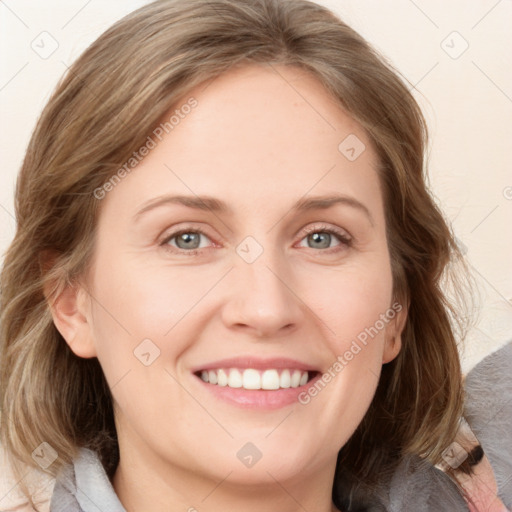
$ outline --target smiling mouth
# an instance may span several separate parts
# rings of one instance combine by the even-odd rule
[[[251,368],[244,369],[234,368],[218,368],[220,369],[201,370],[195,373],[203,382],[222,387],[237,388],[242,388],[248,390],[275,390],[293,388],[305,385],[319,373],[315,371],[305,371],[297,369],[273,369],[259,370]]]

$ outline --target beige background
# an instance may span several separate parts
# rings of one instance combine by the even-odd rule
[[[512,337],[512,229],[512,153],[511,146],[512,102],[512,30],[512,2],[508,0],[385,0],[325,0],[321,2],[336,11],[385,55],[409,82],[426,115],[431,128],[430,176],[434,193],[467,252],[466,256],[481,290],[481,312],[479,322],[471,334],[463,354],[464,370],[468,370],[486,354],[496,349]],[[2,159],[0,174],[0,248],[2,255],[14,235],[13,196],[15,178],[36,119],[54,87],[66,68],[89,43],[116,20],[146,1],[48,0],[41,2],[22,0],[1,0],[0,5],[0,54],[2,58],[0,72],[0,148]]]

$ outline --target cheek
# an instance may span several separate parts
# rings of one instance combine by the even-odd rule
[[[317,421],[323,430],[331,433],[334,443],[338,446],[343,445],[359,424],[371,403],[380,377],[386,332],[396,314],[392,301],[392,279],[390,266],[383,257],[378,264],[347,268],[342,272],[331,272],[323,278],[315,279],[315,287],[311,287],[308,296],[308,303],[318,315],[328,347],[329,360],[321,379],[314,384],[299,399],[306,407],[312,406],[317,412]]]
[[[140,336],[161,338],[186,316],[188,311],[192,310],[219,277],[213,272],[200,273],[191,267],[167,267],[161,264],[156,265],[135,259],[121,262],[114,268],[106,266],[97,268],[94,283],[94,289],[98,299],[99,311],[102,328],[110,324],[109,329],[114,329],[124,338],[129,332],[133,339]]]
[[[144,363],[154,360],[150,365],[152,369],[169,363],[173,366],[192,339],[198,338],[204,325],[199,318],[207,314],[204,297],[215,285],[224,272],[205,267],[201,270],[183,266],[168,267],[140,261],[136,258],[107,257],[97,258],[106,264],[97,265],[92,279],[93,309],[92,317],[93,335],[99,360],[111,388],[130,371],[132,379],[140,374],[141,382],[145,382],[154,372],[147,372]]]
[[[382,320],[390,309],[392,305],[392,279],[391,270],[388,260],[384,258],[375,258],[374,262],[368,260],[361,264],[357,264],[334,270],[332,269],[316,274],[313,285],[311,279],[307,280],[300,293],[306,298],[305,302],[318,317],[326,338],[330,341],[331,349],[340,355],[350,348],[351,342],[356,339],[363,344],[370,340],[381,340],[389,323],[389,319]],[[366,348],[378,348],[379,342],[372,344],[368,343]]]

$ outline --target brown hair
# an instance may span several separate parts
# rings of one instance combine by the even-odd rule
[[[384,366],[376,395],[359,428],[339,453],[338,468],[369,482],[405,454],[418,454],[436,464],[456,434],[463,403],[461,373],[455,333],[457,314],[440,285],[451,261],[461,260],[452,234],[428,190],[425,171],[427,132],[423,115],[408,88],[388,63],[358,34],[325,8],[305,0],[160,0],[143,7],[116,23],[91,45],[69,69],[44,109],[29,144],[16,187],[17,232],[5,258],[2,274],[0,403],[2,416],[1,441],[15,460],[34,465],[30,453],[43,441],[50,443],[60,457],[47,469],[53,476],[76,455],[77,448],[83,446],[97,450],[109,475],[116,469],[118,452],[111,396],[98,360],[76,358],[54,326],[47,301],[55,298],[67,283],[73,283],[85,271],[94,247],[94,232],[100,204],[94,193],[145,141],[163,115],[194,86],[214,78],[234,66],[246,63],[298,65],[316,77],[344,110],[365,128],[380,159],[379,175],[384,198],[395,298],[409,307],[399,356]]]

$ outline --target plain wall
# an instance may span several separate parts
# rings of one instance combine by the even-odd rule
[[[482,358],[512,338],[512,152],[511,148],[512,102],[512,1],[416,0],[325,0],[319,2],[331,8],[372,43],[399,71],[408,81],[428,120],[431,132],[430,175],[433,192],[459,239],[481,291],[481,314],[477,325],[470,334],[463,354],[463,364],[466,371]],[[3,0],[0,4],[0,149],[2,160],[0,175],[0,251],[3,255],[14,234],[13,197],[16,176],[36,120],[54,87],[68,66],[99,34],[122,16],[147,2],[132,0],[99,1],[83,0],[37,2],[24,0]]]

